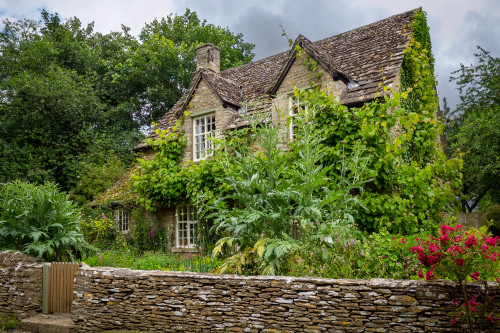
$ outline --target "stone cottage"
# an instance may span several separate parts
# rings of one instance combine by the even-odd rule
[[[190,86],[183,96],[163,117],[157,125],[157,129],[168,129],[187,109],[190,115],[184,119],[183,128],[188,142],[183,152],[182,162],[197,162],[210,157],[211,146],[210,135],[221,136],[227,129],[236,129],[246,124],[238,115],[246,111],[243,106],[258,102],[258,107],[251,112],[266,112],[275,107],[281,110],[288,110],[292,120],[288,129],[287,140],[293,140],[293,116],[300,104],[293,96],[293,89],[309,87],[312,79],[339,102],[349,107],[357,107],[400,89],[400,78],[405,48],[409,46],[412,18],[420,9],[415,9],[344,33],[313,42],[300,34],[289,50],[236,68],[220,71],[220,49],[210,43],[197,47],[197,68]],[[197,223],[193,207],[189,205],[179,205],[175,207],[163,208],[158,212],[163,224],[167,227],[175,241],[173,250],[181,252],[195,251],[194,229]],[[127,185],[128,174],[95,202],[114,201],[120,203],[117,193]],[[131,218],[126,209],[116,208],[115,218],[121,231],[127,232]],[[309,55],[317,64],[317,70],[323,74],[313,79],[304,63]],[[146,158],[153,158],[154,152],[145,140],[135,148]],[[153,130],[147,137],[154,139],[158,134]],[[301,49],[300,56],[297,55],[297,44]]]

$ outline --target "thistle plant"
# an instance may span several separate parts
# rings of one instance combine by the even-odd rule
[[[221,160],[226,176],[225,181],[231,190],[228,196],[220,199],[213,231],[227,235],[218,241],[213,251],[214,257],[225,253],[231,253],[220,267],[218,272],[231,272],[243,274],[259,274],[272,275],[287,273],[287,260],[303,252],[317,251],[325,247],[333,248],[334,239],[339,236],[337,226],[346,223],[353,224],[353,211],[361,205],[351,193],[355,190],[361,191],[364,183],[362,172],[364,161],[361,155],[362,148],[358,147],[358,155],[350,159],[346,157],[346,163],[339,173],[338,179],[331,179],[327,177],[329,169],[321,163],[327,152],[326,148],[323,144],[324,134],[313,119],[316,111],[312,105],[307,113],[302,110],[295,118],[297,132],[295,140],[289,144],[289,150],[283,150],[283,139],[286,135],[286,128],[280,120],[286,119],[281,110],[276,110],[278,122],[248,118],[251,127],[249,140],[256,143],[255,149],[233,150]],[[222,151],[229,151],[222,142]],[[230,208],[227,202],[233,203]]]

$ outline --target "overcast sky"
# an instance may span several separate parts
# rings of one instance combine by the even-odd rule
[[[322,0],[70,0],[0,0],[0,19],[11,19],[30,18],[39,20],[41,10],[45,9],[51,13],[59,13],[62,18],[77,17],[85,24],[95,21],[95,30],[105,33],[120,30],[122,24],[131,28],[133,34],[138,34],[145,23],[174,13],[183,14],[186,8],[196,11],[199,17],[219,26],[227,27],[234,32],[242,33],[247,41],[255,44],[255,61],[288,49],[287,41],[281,35],[281,23],[290,38],[294,38],[300,33],[313,41],[334,35],[421,6],[427,12],[436,64],[436,73],[438,81],[438,92],[441,99],[446,96],[452,105],[458,101],[458,95],[453,84],[449,83],[450,72],[458,68],[460,63],[471,64],[475,60],[473,55],[476,51],[476,45],[480,45],[498,58],[500,54],[500,1],[496,0]]]

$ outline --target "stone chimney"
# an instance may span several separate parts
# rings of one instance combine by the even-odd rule
[[[208,43],[197,47],[196,49],[197,53],[196,58],[197,66],[197,70],[202,68],[211,70],[217,73],[220,72],[220,50],[218,47]]]

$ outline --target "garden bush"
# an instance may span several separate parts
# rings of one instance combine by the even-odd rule
[[[21,251],[27,254],[36,256],[43,260],[52,261],[64,261],[73,259],[84,246],[85,242],[80,229],[80,216],[75,206],[68,198],[67,194],[59,192],[57,186],[51,182],[40,185],[18,181],[0,185],[0,243],[2,248]]]
[[[440,278],[450,279],[458,284],[462,293],[462,300],[452,300],[451,303],[456,306],[456,311],[451,313],[452,317],[451,322],[455,324],[460,324],[469,332],[473,332],[474,322],[480,317],[486,318],[490,324],[495,325],[495,321],[500,317],[498,304],[492,297],[488,296],[487,280],[500,281],[500,239],[487,234],[484,227],[479,230],[474,229],[467,231],[459,224],[455,226],[442,225],[436,237],[428,236],[411,249],[425,269],[419,271],[419,277],[429,280]],[[484,281],[484,295],[471,295],[465,281]]]

